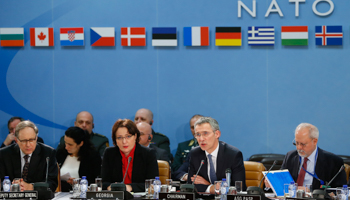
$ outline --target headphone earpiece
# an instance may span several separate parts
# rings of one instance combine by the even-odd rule
[[[148,124],[152,125],[153,124],[152,121]]]
[[[148,140],[152,140],[152,138],[149,134],[148,139]]]

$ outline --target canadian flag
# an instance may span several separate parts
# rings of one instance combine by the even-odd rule
[[[30,28],[30,40],[31,46],[54,46],[54,37],[53,28]]]

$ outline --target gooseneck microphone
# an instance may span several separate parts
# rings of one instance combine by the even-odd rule
[[[128,160],[128,162],[125,174],[124,173],[124,177],[122,183],[124,183],[128,170],[129,165],[131,161],[132,157],[129,157]]]
[[[195,177],[192,183],[193,186],[194,184],[196,179],[199,172],[201,168],[204,163],[204,160],[201,160],[201,163]]]
[[[228,168],[225,170],[226,180],[229,186],[231,186],[231,174],[232,172],[230,168]]]
[[[201,163],[198,170],[197,171],[196,175],[192,183],[193,184],[183,184],[180,186],[180,190],[181,192],[185,192],[196,193],[196,190],[194,184],[198,174],[201,168],[204,163],[204,160],[201,160]],[[188,181],[191,177],[188,176]],[[189,170],[190,172],[190,168],[189,166]]]
[[[49,162],[50,158],[48,156],[46,159],[47,168],[46,166],[46,181],[45,181],[47,184],[48,180],[48,174],[49,166]]]
[[[342,165],[338,172],[334,175],[332,179],[323,187],[325,188],[319,189],[314,189],[313,192],[313,198],[320,199],[332,199],[326,191],[326,189],[332,182],[341,172],[345,168],[344,165]]]
[[[48,175],[49,163],[50,159],[48,156],[46,159],[46,169],[45,182],[38,182],[33,184],[33,190],[37,191],[38,193],[38,200],[43,200],[52,199],[54,198],[54,194],[51,190],[48,183]]]
[[[272,169],[276,164],[277,162],[277,160],[275,160],[272,165],[269,169],[267,173],[265,174],[260,182],[259,187],[253,186],[249,186],[247,189],[247,194],[250,195],[260,195],[261,197],[261,199],[267,199],[263,190],[261,187],[262,182],[267,175]]]

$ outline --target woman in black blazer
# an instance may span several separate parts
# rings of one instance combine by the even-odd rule
[[[140,192],[145,191],[145,179],[153,179],[157,176],[159,176],[157,160],[155,151],[147,147],[144,147],[138,144],[140,133],[134,122],[128,119],[119,119],[114,123],[112,130],[112,138],[114,146],[106,149],[103,157],[101,174],[103,183],[103,189],[110,189],[111,183],[122,182],[125,172],[127,172],[124,183],[126,184],[127,191],[132,192]],[[128,161],[130,159],[129,167],[127,170]]]
[[[69,127],[65,133],[64,142],[65,140],[65,148],[58,149],[56,156],[58,162],[60,167],[61,172],[61,176],[69,172],[71,176],[67,181],[61,180],[61,186],[62,192],[69,192],[72,188],[72,183],[74,178],[80,178],[85,175],[89,184],[94,183],[96,177],[100,176],[101,164],[101,158],[99,154],[95,149],[93,145],[90,141],[90,136],[88,132],[78,127]]]

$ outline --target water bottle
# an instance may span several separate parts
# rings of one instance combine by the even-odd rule
[[[295,183],[293,180],[289,185],[289,189],[288,187],[289,193],[289,197],[294,198],[296,197],[296,189],[297,189],[295,185]]]
[[[82,178],[80,182],[80,186],[81,192],[80,197],[82,198],[86,198],[86,194],[88,187],[88,182],[86,178],[86,176],[82,176]]]
[[[229,187],[227,182],[225,177],[224,179],[223,177],[222,181],[220,191],[221,189],[221,198],[219,199],[223,200],[227,200],[227,195]]]
[[[161,180],[160,182],[159,177],[155,177],[155,179],[153,183],[153,187],[154,191],[153,198],[155,199],[159,199],[159,194],[161,186]]]
[[[348,200],[349,190],[348,191],[348,186],[347,185],[343,185],[342,192],[341,191],[342,195],[342,200]]]
[[[10,192],[11,185],[11,181],[9,180],[9,176],[5,176],[5,178],[3,182],[3,191],[6,192]]]

